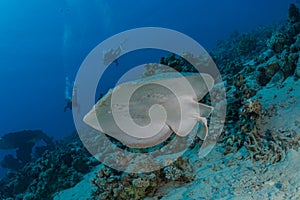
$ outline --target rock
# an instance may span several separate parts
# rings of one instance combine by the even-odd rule
[[[274,56],[274,51],[270,49],[267,49],[267,50],[262,53],[262,54],[258,56],[257,60],[259,63],[263,63],[267,61],[273,56]],[[300,43],[300,40],[299,41]]]
[[[288,32],[289,37],[293,37],[300,33],[300,22],[295,22],[297,23],[292,24],[288,27],[287,34]]]
[[[296,7],[296,5],[292,3],[292,5],[291,3],[288,11],[288,17],[291,24],[292,22],[292,24],[300,21],[300,15],[298,7]]]
[[[280,68],[278,61],[275,60],[273,61],[268,62],[266,66],[265,65],[266,72],[266,76],[271,77],[277,72]]]
[[[289,76],[293,75],[295,70],[298,57],[298,54],[294,53],[293,54],[287,53],[286,54],[282,60],[281,58],[281,64],[280,62],[281,69],[283,73],[285,78],[287,78]]]
[[[284,78],[284,75],[282,71],[280,69],[271,79],[269,83],[267,84],[267,88],[269,88],[273,87],[278,83],[279,83],[283,82]]]
[[[281,53],[284,49],[284,47],[288,40],[288,38],[286,34],[280,32],[276,32],[278,33],[273,34],[271,38],[267,41],[267,44],[268,48],[269,48],[277,53]]]
[[[258,66],[258,70],[259,72],[257,78],[258,83],[262,86],[265,86],[277,72],[280,68],[279,61],[274,55],[271,59],[269,59],[267,63],[264,63]]]
[[[300,76],[300,56],[299,56],[296,66],[295,70],[295,74],[294,75],[299,78]]]
[[[290,51],[293,53],[295,53],[299,51],[300,49],[300,35],[299,33],[296,37],[295,35],[295,41],[290,47]]]

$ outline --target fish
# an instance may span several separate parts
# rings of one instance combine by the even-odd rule
[[[198,123],[202,124],[201,130],[197,132],[197,136],[203,141],[208,134],[207,119],[213,110],[213,107],[198,102],[213,88],[214,80],[209,74],[201,73],[185,73],[181,74],[174,72],[168,72],[124,83],[109,90],[107,94],[100,99],[84,117],[83,120],[86,124],[100,132],[110,136],[114,138],[130,148],[147,148],[152,147],[161,143],[168,139],[172,133],[185,138],[194,128]]]

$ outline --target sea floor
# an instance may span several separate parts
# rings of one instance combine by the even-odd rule
[[[199,159],[196,151],[191,154],[190,161],[192,164],[195,176],[193,181],[180,186],[175,182],[170,182],[157,189],[154,195],[150,196],[145,199],[245,199],[300,199],[300,149],[289,149],[279,163],[265,165],[264,160],[253,161],[248,150],[244,146],[235,153],[224,154],[224,145],[218,142],[213,150],[205,158]],[[284,81],[280,87],[266,88],[258,92],[254,98],[260,98],[264,108],[273,105],[277,106],[276,112],[270,117],[266,118],[264,123],[261,123],[262,128],[268,129],[273,128],[278,129],[286,127],[292,129],[300,134],[300,127],[297,122],[300,118],[299,114],[300,108],[300,82],[290,77]],[[89,174],[85,175],[84,179],[72,188],[60,192],[53,198],[56,200],[70,199],[75,200],[81,200],[91,198],[92,191],[97,189],[92,184],[90,180],[104,166],[100,165],[93,169]]]
[[[235,154],[229,154],[224,156],[222,151],[217,150],[222,147],[216,146],[212,152],[205,158],[201,160],[197,160],[197,156],[195,154],[194,168],[197,168],[195,181],[176,188],[176,183],[171,182],[158,189],[154,197],[148,197],[147,199],[221,199],[300,199],[300,153],[294,150],[289,150],[285,160],[264,168],[261,162],[257,162],[253,163],[250,159],[246,159],[249,155],[248,151],[243,147]],[[66,200],[64,199],[81,200],[91,198],[92,191],[97,189],[91,184],[90,180],[102,166],[97,166],[94,170],[85,176],[83,180],[74,187],[60,192],[54,197],[54,200]]]

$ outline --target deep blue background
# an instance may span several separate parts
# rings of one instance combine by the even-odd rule
[[[41,129],[50,135],[59,138],[68,134],[74,129],[71,112],[63,113],[64,101],[65,76],[69,76],[73,81],[81,63],[90,50],[108,37],[125,30],[138,27],[149,26],[154,26],[170,28],[184,33],[195,39],[207,49],[213,48],[217,40],[226,39],[232,31],[237,30],[243,32],[250,30],[256,26],[274,23],[286,18],[290,0],[250,0],[246,1],[236,0],[213,0],[207,1],[187,0],[183,1],[177,0],[93,0],[32,0],[28,1],[18,0],[0,0],[0,89],[1,93],[0,108],[0,135],[10,132],[26,129]],[[114,74],[120,74],[122,70],[116,66],[116,70],[112,69],[101,83],[104,88],[109,86],[116,81]],[[131,66],[130,59],[118,67]],[[139,56],[134,58],[143,62],[143,56]]]

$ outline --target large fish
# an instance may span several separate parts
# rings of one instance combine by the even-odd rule
[[[187,136],[199,122],[202,123],[202,129],[197,134],[199,138],[203,140],[208,133],[207,122],[206,118],[209,116],[213,108],[199,102],[212,88],[214,84],[214,80],[209,74],[202,74],[188,73],[181,75],[178,73],[165,73],[122,84],[111,90],[93,106],[90,112],[85,115],[84,122],[95,129],[108,135],[118,140],[127,146],[133,148],[146,148],[154,146],[166,140],[173,132],[182,137]]]

